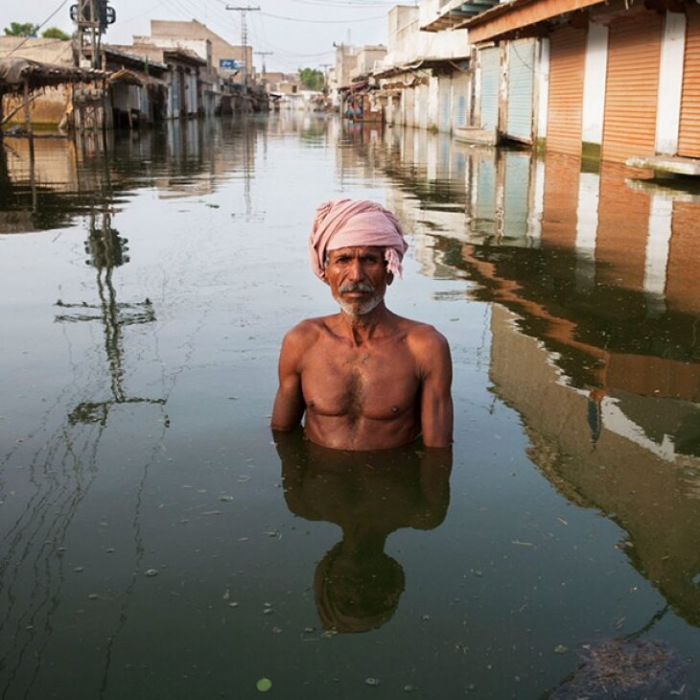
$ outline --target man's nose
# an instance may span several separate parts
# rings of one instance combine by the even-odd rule
[[[363,279],[365,275],[363,266],[359,259],[355,259],[351,262],[349,271],[351,280],[356,281]]]

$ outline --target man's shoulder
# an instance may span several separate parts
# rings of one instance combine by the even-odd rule
[[[316,317],[302,320],[289,330],[285,336],[285,343],[298,344],[306,345],[316,341],[326,328],[327,317]]]
[[[446,337],[430,324],[405,318],[402,320],[407,338],[411,342],[431,347],[448,345]]]

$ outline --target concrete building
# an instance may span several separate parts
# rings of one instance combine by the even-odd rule
[[[231,44],[197,20],[187,21],[151,20],[151,35],[147,38],[157,45],[164,45],[159,41],[169,39],[177,39],[183,47],[197,50],[194,45],[187,46],[189,41],[206,40],[210,42],[210,51],[211,63],[214,68],[222,77],[239,84],[255,82],[256,74],[253,62],[253,46],[239,46]]]
[[[113,46],[109,48],[125,55],[137,56],[149,72],[151,65],[165,66],[164,79],[167,90],[165,109],[165,118],[172,119],[185,118],[207,113],[213,113],[213,104],[210,100],[212,93],[211,84],[208,80],[207,61],[191,49],[177,46],[167,46],[167,39],[164,47],[144,42],[128,46]]]
[[[690,2],[633,4],[617,0],[607,3],[591,0],[510,0],[458,25],[469,30],[470,39],[478,48],[478,66],[476,80],[479,104],[475,114],[475,125],[495,132],[500,137],[531,143],[540,142],[547,150],[598,157],[609,161],[642,165],[673,172],[700,173],[700,164],[675,158],[700,158],[700,76],[697,68],[700,57],[700,8]]]
[[[471,86],[469,66],[470,49],[466,30],[441,29],[434,21],[435,13],[438,17],[447,16],[448,7],[438,8],[435,2],[424,0],[419,7],[400,5],[392,8],[388,16],[388,53],[375,75],[380,81],[381,90],[379,94],[387,122],[449,132],[466,125],[469,111]]]

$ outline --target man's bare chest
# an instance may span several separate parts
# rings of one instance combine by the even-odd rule
[[[405,344],[399,341],[352,347],[340,342],[329,342],[321,344],[305,355],[302,373],[302,389],[307,406],[316,412],[328,415],[352,414],[380,418],[389,418],[410,409],[414,405],[419,384],[418,372],[415,361]]]

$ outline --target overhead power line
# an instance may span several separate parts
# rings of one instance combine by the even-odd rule
[[[377,16],[358,19],[321,20],[304,19],[298,18],[274,15],[269,13],[261,12],[262,16],[289,21],[305,23],[341,24],[361,22],[376,20],[381,19],[386,19],[386,15]]]

